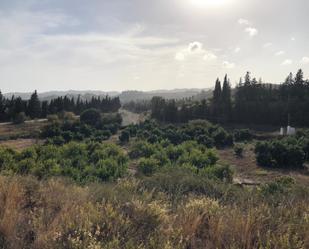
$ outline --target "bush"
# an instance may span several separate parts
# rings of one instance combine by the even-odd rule
[[[31,174],[41,178],[45,178],[51,176],[56,176],[60,175],[69,177],[80,183],[85,183],[88,181],[106,181],[115,180],[125,175],[127,168],[128,159],[118,146],[109,144],[91,143],[88,144],[72,142],[64,145],[49,145],[39,146],[27,149],[19,153],[14,153],[13,151],[6,149],[0,149],[0,170],[4,170],[19,174]]]
[[[134,144],[129,152],[129,154],[130,158],[134,159],[142,157],[148,158],[155,153],[156,149],[154,148],[156,147],[151,144],[147,142],[143,141],[139,141]]]
[[[146,176],[150,176],[156,172],[159,168],[159,163],[156,159],[150,158],[141,158],[138,164],[137,170],[138,168],[138,172]]]
[[[16,124],[21,124],[25,122],[27,118],[24,112],[23,112],[16,114],[16,116],[14,118],[13,123]]]
[[[101,114],[99,110],[93,108],[91,109],[85,110],[80,116],[80,121],[85,124],[92,126],[94,126],[100,123],[101,119]]]
[[[234,148],[234,154],[238,157],[240,158],[243,157],[244,145],[242,144],[235,144],[233,150]]]
[[[268,142],[260,142],[256,144],[255,151],[258,164],[262,166],[271,167],[296,168],[303,167],[305,160],[305,154],[301,146],[297,142],[296,140],[291,139],[287,138],[282,140],[275,140]]]
[[[119,139],[122,143],[126,143],[129,142],[130,138],[130,134],[129,131],[125,130],[123,132],[122,130],[120,137],[119,135]]]
[[[234,136],[234,140],[237,142],[249,141],[252,140],[253,136],[249,129],[237,129],[239,130],[234,130],[233,134]]]
[[[48,122],[54,123],[55,122],[59,122],[59,118],[58,115],[53,114],[51,115],[47,115],[47,118]]]
[[[228,182],[232,182],[233,178],[233,172],[229,166],[225,165],[216,165],[214,166],[205,168],[199,173],[202,175],[204,175],[210,178],[213,178],[218,179],[222,181]]]
[[[233,143],[233,138],[231,134],[230,134],[225,130],[221,127],[218,127],[212,134],[213,140],[214,138],[215,145],[218,147],[222,147],[231,146]]]

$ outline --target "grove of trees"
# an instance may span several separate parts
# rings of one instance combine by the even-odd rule
[[[102,112],[106,113],[111,112],[117,112],[121,106],[120,101],[118,97],[112,98],[108,96],[102,97],[92,97],[91,100],[82,100],[80,96],[76,99],[67,96],[55,98],[50,101],[40,101],[37,91],[34,92],[29,100],[24,100],[20,97],[13,96],[9,99],[4,97],[0,90],[0,122],[6,122],[13,121],[17,118],[21,112],[32,119],[37,118],[44,118],[51,114],[56,114],[64,111],[68,112],[72,112],[78,115],[84,111],[88,109],[93,108],[97,109]]]
[[[285,126],[289,123],[294,126],[309,126],[309,80],[304,79],[303,71],[299,70],[294,77],[291,72],[284,83],[277,85],[264,83],[260,80],[251,77],[251,73],[247,72],[243,80],[241,79],[235,89],[231,89],[230,82],[226,74],[224,78],[223,83],[217,78],[212,98],[208,100],[196,101],[186,101],[166,100],[160,97],[154,97],[151,102],[152,117],[160,121],[176,123],[186,122],[195,119],[206,119],[218,123],[225,123],[264,124]]]

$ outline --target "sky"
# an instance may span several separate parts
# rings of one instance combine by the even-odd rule
[[[217,77],[223,78],[227,73],[233,85],[249,70],[255,78],[262,78],[264,82],[278,83],[283,81],[290,72],[296,72],[300,67],[305,71],[305,77],[309,77],[309,29],[308,0],[124,0],[0,0],[0,91],[5,92],[28,92],[36,89],[40,92],[52,90],[101,90],[106,91],[171,89],[180,88],[211,88]]]

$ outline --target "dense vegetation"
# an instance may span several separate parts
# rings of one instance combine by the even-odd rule
[[[138,112],[143,112],[151,108],[153,118],[139,124],[122,127],[122,116],[116,112],[119,108],[119,99],[94,98],[89,102],[76,101],[67,97],[55,99],[47,103],[39,101],[35,92],[28,102],[17,98],[6,100],[0,95],[0,113],[2,120],[12,120],[16,123],[22,123],[28,116],[34,118],[48,115],[48,122],[40,133],[40,143],[22,150],[14,150],[0,146],[0,249],[134,249],[203,249],[269,248],[280,249],[309,249],[309,190],[307,185],[290,177],[276,177],[260,182],[254,182],[248,187],[237,179],[245,172],[245,167],[241,171],[221,158],[222,154],[231,151],[232,162],[254,163],[254,170],[264,174],[267,168],[289,168],[301,175],[309,160],[309,130],[299,130],[295,136],[281,137],[269,133],[269,139],[260,142],[255,139],[264,139],[249,129],[234,129],[214,123],[246,122],[263,123],[263,117],[271,124],[281,124],[288,112],[295,124],[306,125],[307,117],[299,118],[308,112],[301,103],[306,103],[308,96],[301,93],[308,91],[308,82],[303,80],[299,71],[295,79],[289,76],[289,82],[274,88],[269,85],[258,83],[247,74],[244,83],[239,85],[233,95],[226,75],[221,90],[221,83],[218,79],[211,101],[181,100],[177,101],[154,97],[151,102],[128,103],[126,108]],[[263,169],[257,167],[254,158],[254,152],[258,163]],[[25,109],[17,109],[21,102]],[[298,112],[292,112],[290,108],[297,108]],[[214,120],[213,124],[203,119]]]
[[[147,121],[138,125],[132,125],[126,128],[126,129],[130,134],[131,137],[137,137],[140,139],[146,140],[151,143],[159,142],[167,140],[173,144],[177,145],[183,142],[193,140],[200,144],[204,145],[209,148],[215,147],[222,147],[229,146],[233,144],[233,135],[228,132],[220,126],[212,124],[206,121],[200,120],[196,120],[180,126],[176,126],[171,124],[164,126],[152,121]]]
[[[286,137],[282,139],[276,139],[269,141],[258,142],[255,148],[255,152],[257,157],[257,161],[261,166],[270,167],[293,168],[299,168],[303,167],[306,160],[309,160],[309,137],[307,133],[300,133],[295,137]]]
[[[42,138],[46,138],[48,143],[60,145],[72,141],[81,141],[85,140],[96,141],[101,141],[109,139],[112,135],[116,133],[121,125],[122,119],[119,114],[101,114],[98,110],[94,109],[88,109],[81,114],[80,121],[73,118],[75,117],[64,118],[61,122],[56,115],[55,119],[52,119],[52,123],[46,126],[43,130],[41,136]]]
[[[117,112],[121,106],[119,98],[111,98],[107,96],[104,98],[98,97],[94,97],[89,101],[83,101],[79,96],[77,99],[66,97],[60,97],[53,99],[50,101],[40,101],[38,95],[36,91],[32,94],[30,100],[24,100],[19,97],[13,97],[9,99],[4,98],[0,90],[0,122],[20,120],[20,115],[26,116],[32,119],[37,118],[46,118],[48,115],[60,113],[65,111],[68,112],[72,112],[78,115],[79,114],[88,109],[93,108],[100,110],[102,112]]]
[[[195,119],[206,119],[214,122],[225,123],[262,124],[283,126],[287,125],[290,116],[290,123],[295,126],[309,126],[309,80],[305,80],[303,74],[302,70],[299,70],[294,78],[291,73],[287,78],[283,84],[277,85],[265,84],[251,77],[250,72],[245,75],[244,81],[241,79],[235,90],[232,91],[227,76],[225,76],[222,87],[220,80],[217,79],[212,99],[199,101],[184,101],[166,100],[160,97],[153,97],[151,105],[152,117],[158,120],[165,122],[179,123]]]
[[[146,249],[161,248],[194,249],[205,248],[209,249],[242,248],[265,248],[288,249],[309,248],[308,189],[295,184],[289,179],[281,179],[256,189],[243,189],[205,179],[205,178],[181,171],[160,173],[140,180],[128,179],[111,184],[94,184],[83,188],[58,179],[40,181],[27,177],[0,177],[0,248],[43,248],[76,249],[87,248],[110,249],[137,248]]]
[[[27,149],[21,152],[17,152],[6,148],[0,148],[0,169],[3,174],[20,174],[22,175],[31,174],[41,179],[53,176],[64,176],[69,177],[80,183],[83,183],[91,181],[103,181],[114,180],[125,175],[126,172],[128,159],[123,153],[121,149],[115,145],[110,144],[92,143],[72,143],[74,142],[61,146],[51,145],[39,146]]]

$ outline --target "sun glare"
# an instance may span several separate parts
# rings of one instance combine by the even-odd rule
[[[190,0],[192,4],[198,7],[218,7],[223,5],[227,3],[230,0]]]

